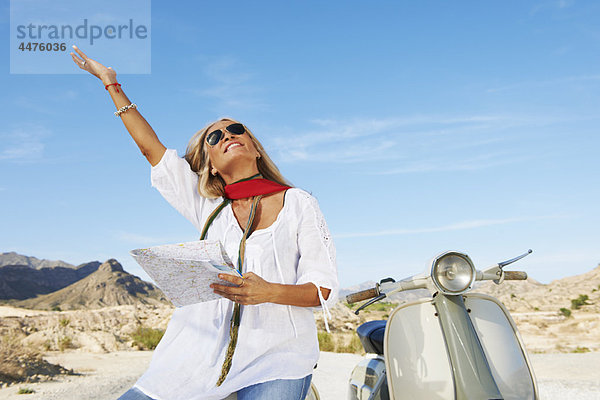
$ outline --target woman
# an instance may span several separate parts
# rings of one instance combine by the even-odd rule
[[[184,158],[178,157],[175,149],[167,149],[118,84],[115,71],[89,58],[74,45],[77,55],[70,53],[76,65],[102,80],[117,108],[116,112],[151,166],[151,183],[166,200],[202,232],[201,238],[220,240],[229,256],[243,273],[242,278],[226,275],[219,277],[235,286],[210,285],[222,299],[176,308],[163,337],[154,352],[149,368],[120,399],[222,399],[233,393],[240,399],[304,399],[309,388],[313,370],[319,355],[316,327],[311,307],[322,307],[327,327],[326,311],[337,301],[338,282],[334,246],[322,214],[314,197],[301,189],[290,187],[248,128],[236,120],[225,118],[209,124],[191,138]]]

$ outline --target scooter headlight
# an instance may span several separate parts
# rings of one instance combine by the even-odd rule
[[[476,270],[470,258],[465,254],[453,251],[449,251],[442,254],[434,259],[432,266],[431,275],[433,282],[440,292],[451,295],[455,295],[463,293],[469,290],[474,282],[476,277]]]

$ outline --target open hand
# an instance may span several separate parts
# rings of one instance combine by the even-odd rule
[[[219,274],[219,278],[239,286],[230,286],[215,284],[210,285],[214,292],[235,302],[244,305],[253,305],[268,302],[270,302],[273,291],[272,284],[266,281],[252,272],[247,272],[242,277],[226,274]]]
[[[104,82],[111,83],[116,82],[116,72],[110,67],[106,67],[100,63],[86,56],[77,46],[73,45],[73,48],[77,53],[80,57],[78,57],[72,52],[70,53],[75,63],[82,69],[87,71],[100,79]]]

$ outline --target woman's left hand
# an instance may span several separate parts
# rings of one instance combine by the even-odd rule
[[[244,305],[252,305],[269,302],[273,294],[273,285],[252,272],[243,273],[243,278],[237,276],[226,274],[218,274],[219,278],[239,286],[230,286],[215,284],[210,285],[214,292],[235,302]]]

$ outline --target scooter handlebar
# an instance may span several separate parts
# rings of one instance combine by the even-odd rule
[[[504,280],[526,280],[528,276],[526,272],[522,271],[504,271]]]
[[[379,291],[377,287],[376,287],[369,289],[350,294],[346,296],[346,301],[349,303],[355,303],[364,300],[376,297],[380,295]]]

